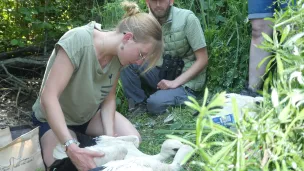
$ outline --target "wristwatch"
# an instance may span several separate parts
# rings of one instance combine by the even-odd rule
[[[67,141],[62,145],[63,147],[63,149],[66,153],[67,151],[67,147],[74,143],[74,145],[75,143],[78,147],[80,143],[75,139],[71,139]]]

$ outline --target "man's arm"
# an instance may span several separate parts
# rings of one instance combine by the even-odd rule
[[[205,47],[203,48],[201,48],[196,51],[195,52],[196,60],[190,68],[174,80],[173,81],[165,80],[164,79],[159,82],[157,86],[158,86],[159,89],[171,89],[176,88],[186,83],[191,80],[191,79],[197,75],[206,67],[208,63],[208,59],[207,48]]]
[[[118,74],[116,79],[110,92],[103,102],[102,101],[101,110],[101,115],[103,127],[104,127],[105,135],[113,136],[115,135],[114,128],[114,121],[116,109],[116,87],[118,83],[119,75],[120,74]]]
[[[185,27],[185,31],[189,45],[194,51],[195,57],[196,55],[196,60],[190,68],[174,80],[173,81],[165,80],[161,80],[158,84],[158,88],[163,89],[169,89],[178,87],[186,83],[196,76],[207,66],[208,62],[208,56],[205,39],[204,34],[199,21],[197,17],[193,14],[190,14],[187,18],[187,23]]]
[[[207,65],[208,63],[208,59],[207,48],[205,47],[200,49],[199,49],[196,51],[195,52],[196,60],[192,66],[186,71],[179,76],[174,81],[175,86],[177,87],[184,84],[189,81],[194,77],[200,73]]]

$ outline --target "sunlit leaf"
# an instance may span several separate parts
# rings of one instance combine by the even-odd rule
[[[304,85],[304,79],[302,75],[302,72],[296,71],[294,71],[290,76],[289,81],[291,85],[291,81],[294,79],[296,79],[297,80],[299,84]]]
[[[272,91],[271,98],[271,102],[272,100],[273,107],[277,108],[279,105],[279,98],[277,90],[274,88]]]
[[[278,119],[279,119],[281,123],[285,123],[290,122],[289,118],[291,117],[289,116],[290,110],[290,105],[289,104],[285,106],[283,110],[279,113]]]
[[[284,28],[280,41],[280,43],[284,42],[284,41],[288,35],[290,31],[291,27],[290,29],[290,25],[288,25]]]
[[[196,105],[195,104],[188,101],[183,102],[186,103],[184,104],[198,111],[200,111],[200,107]]]
[[[216,163],[222,158],[226,156],[235,145],[237,141],[237,140],[234,141],[230,143],[230,144],[226,146],[221,148],[221,150],[216,153],[216,154],[212,156],[211,161],[212,163]]]
[[[263,38],[267,41],[271,43],[273,43],[273,40],[269,37],[270,36],[264,33],[262,33]]]
[[[191,151],[190,153],[186,154],[186,155],[183,160],[182,159],[181,165],[183,165],[188,162],[191,157],[196,153],[196,150]]]
[[[288,47],[293,45],[297,40],[304,36],[304,32],[300,32],[302,33],[299,33],[293,36],[284,43],[284,47]]]
[[[209,103],[208,107],[209,109],[215,107],[219,107],[224,105],[226,97],[225,98],[226,93],[225,92],[221,92],[221,93],[215,96],[213,100]]]
[[[257,69],[261,67],[266,61],[271,60],[269,59],[273,57],[273,55],[269,55],[271,56],[268,56],[262,59],[259,63],[257,67]]]

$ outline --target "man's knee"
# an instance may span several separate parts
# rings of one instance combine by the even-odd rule
[[[151,95],[150,98],[147,99],[147,109],[150,114],[160,114],[165,112],[167,107],[167,106],[161,99],[156,97],[156,96]]]

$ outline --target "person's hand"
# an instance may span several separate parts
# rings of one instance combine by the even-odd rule
[[[157,84],[157,88],[163,90],[169,89],[173,89],[179,86],[174,82],[176,81],[172,80],[173,81],[163,79],[164,80],[162,80]]]
[[[82,171],[87,171],[96,168],[96,165],[93,159],[95,157],[103,157],[104,155],[103,153],[92,151],[84,148],[80,148],[75,144],[71,144],[69,147],[68,145],[67,154],[77,169],[77,170]]]

